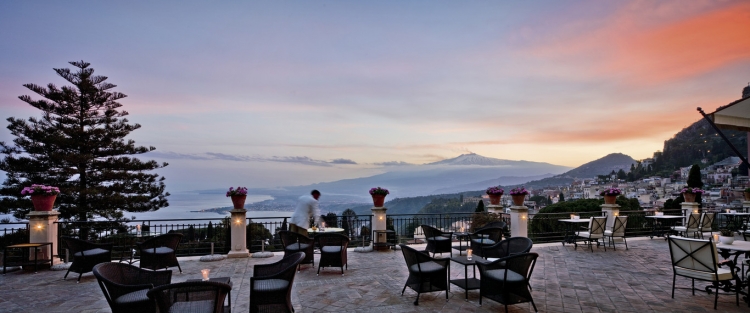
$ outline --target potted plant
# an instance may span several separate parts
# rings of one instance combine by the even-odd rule
[[[383,207],[386,195],[390,192],[386,189],[379,187],[375,187],[377,188],[371,188],[369,192],[372,196],[373,202],[374,207]]]
[[[719,237],[719,241],[723,244],[730,245],[733,243],[734,239],[734,232],[731,230],[727,228],[722,228],[724,229],[719,229],[720,236]]]
[[[226,194],[227,197],[231,197],[234,209],[244,209],[244,206],[247,195],[247,187],[237,187],[237,189],[230,187]]]
[[[512,200],[515,206],[523,206],[524,201],[526,197],[529,193],[524,187],[517,187],[519,188],[515,188],[511,189],[510,193],[512,198]]]
[[[702,194],[706,191],[700,189],[696,187],[687,187],[682,189],[683,198],[685,199],[685,202],[695,202],[697,194]]]
[[[744,200],[746,201],[750,201],[750,187],[745,189],[744,188],[743,197],[744,195]]]
[[[608,188],[599,193],[601,194],[600,195],[604,197],[605,204],[615,204],[617,196],[621,195],[622,193],[621,189],[615,188]]]
[[[487,188],[486,193],[489,197],[490,201],[490,204],[495,205],[499,205],[500,203],[501,197],[504,193],[504,190],[498,186],[495,186]]]
[[[58,187],[33,184],[29,187],[24,187],[21,192],[22,195],[27,195],[31,196],[32,203],[34,207],[35,211],[51,211],[53,207],[56,197],[60,192]]]

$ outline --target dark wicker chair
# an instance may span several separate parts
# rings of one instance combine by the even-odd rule
[[[482,228],[473,233],[470,234],[470,247],[473,251],[473,254],[480,256],[484,256],[483,250],[496,244],[502,240],[503,229],[498,227],[490,227],[488,228]]]
[[[261,312],[294,312],[291,301],[291,294],[292,286],[296,272],[296,268],[306,257],[304,252],[295,252],[285,256],[282,260],[271,264],[255,264],[253,270],[253,275],[250,279],[250,307],[249,311],[252,313]]]
[[[224,302],[228,293],[232,287],[228,284],[211,281],[190,281],[186,282],[164,285],[152,289],[147,292],[148,298],[154,300],[159,308],[159,312],[185,312],[208,313],[220,313],[224,312]]]
[[[112,243],[105,243],[101,244],[93,243],[83,240],[71,237],[61,237],[68,248],[72,259],[72,263],[64,277],[64,281],[71,271],[79,274],[77,282],[79,282],[83,273],[91,272],[95,265],[106,262],[111,262],[113,245]]]
[[[305,236],[295,232],[287,231],[279,231],[279,235],[281,239],[284,251],[284,257],[294,253],[299,252],[305,253],[305,257],[298,267],[298,271],[302,264],[312,264],[314,268],[314,239]]]
[[[524,237],[513,237],[503,240],[492,246],[484,248],[483,253],[486,254],[482,257],[489,258],[504,258],[512,255],[526,253],[530,251],[533,245],[533,241],[531,239]]]
[[[153,271],[142,269],[132,265],[121,263],[102,263],[97,265],[92,269],[97,279],[100,287],[113,313],[123,313],[132,312],[145,313],[156,312],[156,304],[146,296],[147,291],[154,287],[169,284],[171,281],[172,271]]]
[[[329,266],[341,268],[341,275],[344,276],[344,266],[348,269],[347,258],[347,250],[350,239],[346,236],[332,233],[324,233],[316,236],[315,239],[317,242],[321,253],[317,275],[319,275],[321,267],[325,267]]]
[[[494,221],[496,222],[491,222],[475,230],[476,231],[478,231],[485,228],[499,227],[499,228],[503,229],[503,237],[506,238],[510,238],[510,230],[506,222],[502,221]]]
[[[149,268],[153,270],[164,268],[166,269],[170,267],[177,266],[181,274],[182,271],[176,256],[177,247],[182,239],[183,235],[178,233],[168,233],[151,238],[141,243],[137,244],[140,255],[140,268]]]
[[[450,253],[452,258],[452,242],[453,232],[444,232],[438,229],[428,225],[420,225],[424,233],[427,244],[426,251],[433,253],[433,258],[436,253]]]
[[[446,258],[442,259],[436,259],[431,257],[426,253],[414,249],[406,245],[402,244],[400,245],[409,273],[407,280],[402,290],[402,296],[407,286],[417,292],[417,297],[413,305],[419,305],[419,295],[424,292],[446,291],[446,301],[448,301],[448,281],[450,264],[450,259]]]
[[[505,312],[508,312],[508,304],[516,304],[526,302],[531,302],[535,312],[537,309],[531,295],[529,282],[538,254],[534,253],[525,253],[513,255],[490,262],[478,259],[476,263],[481,276],[480,285],[480,293],[479,304],[482,305],[482,298],[486,297],[505,305]]]

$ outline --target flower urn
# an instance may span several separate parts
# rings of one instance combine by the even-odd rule
[[[605,204],[616,204],[616,200],[617,196],[615,195],[604,195],[604,200]]]
[[[511,195],[513,203],[515,206],[523,206],[526,196],[525,194],[520,194],[522,195]]]
[[[372,196],[373,204],[374,207],[383,207],[386,195],[380,194],[374,194],[370,196]]]
[[[53,206],[56,199],[56,195],[43,195],[32,195],[31,198],[33,206],[35,211],[52,211]]]
[[[744,200],[746,201],[750,201],[750,192],[743,192]]]
[[[489,196],[489,200],[491,205],[499,205],[501,200],[501,195],[487,195]]]
[[[244,207],[247,195],[232,195],[231,198],[233,204],[233,208],[236,209],[244,209]]]
[[[683,193],[683,195],[685,202],[695,202],[696,200],[696,194],[694,193]]]

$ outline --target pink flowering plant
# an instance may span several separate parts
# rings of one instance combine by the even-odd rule
[[[236,196],[242,196],[247,195],[247,188],[245,187],[238,187],[235,189],[232,187],[230,187],[226,194],[227,197]]]
[[[524,188],[526,187],[519,187],[511,189],[510,194],[513,195],[527,195],[530,193]]]
[[[488,195],[500,196],[504,194],[504,190],[498,186],[495,186],[487,188],[486,193]]]
[[[388,195],[389,193],[390,192],[386,189],[379,187],[375,187],[377,188],[372,188],[368,191],[372,195]]]
[[[616,188],[608,188],[600,192],[600,195],[603,196],[618,196],[622,194],[622,192],[620,189]]]
[[[48,196],[53,195],[57,195],[61,192],[58,187],[41,185],[34,184],[30,187],[25,187],[21,192],[22,195],[46,195]]]
[[[705,192],[705,191],[696,187],[688,187],[682,189],[681,193],[700,194],[706,193]]]

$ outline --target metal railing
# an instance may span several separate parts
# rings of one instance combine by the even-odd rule
[[[474,229],[473,224],[475,220],[475,216],[487,216],[487,213],[449,213],[431,214],[393,214],[387,216],[387,228],[396,232],[398,243],[418,243],[424,234],[419,225],[429,225],[444,231],[457,232],[462,231],[469,232]],[[508,214],[503,214],[496,219],[504,221],[510,226],[510,219]]]
[[[6,247],[6,246],[24,243],[29,243],[29,222],[9,222],[7,223],[0,223],[0,247]]]
[[[183,256],[204,255],[211,254],[212,244],[214,253],[222,254],[229,252],[229,220],[225,218],[208,219],[140,220],[124,222],[110,221],[92,221],[80,222],[60,221],[56,222],[58,229],[58,238],[57,253],[62,259],[66,256],[64,244],[60,238],[64,235],[97,243],[113,243],[113,259],[129,259],[135,255],[136,243],[144,241],[157,235],[176,232],[184,235],[177,249],[177,256]]]
[[[288,218],[280,217],[255,217],[251,218],[247,218],[248,230],[246,234],[247,247],[249,251],[254,252],[263,250],[268,251],[282,251],[283,249],[281,241],[278,235],[278,231],[289,229],[288,222]],[[364,246],[370,244],[372,229],[372,215],[344,216],[339,215],[334,217],[330,216],[325,216],[326,227],[344,228],[344,232],[350,239],[349,247]]]

